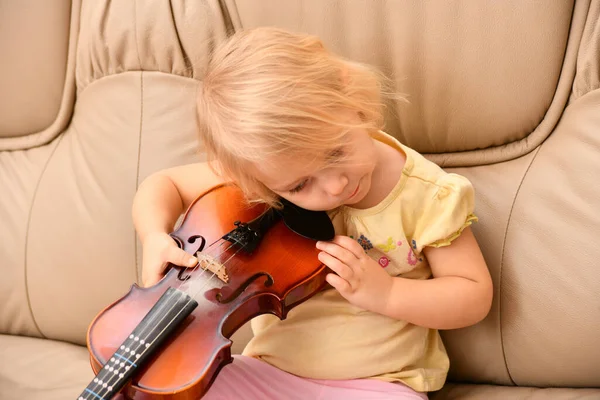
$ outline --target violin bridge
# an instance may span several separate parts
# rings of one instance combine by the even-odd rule
[[[200,267],[207,271],[211,272],[215,275],[222,281],[227,284],[229,280],[225,266],[216,261],[216,260],[207,254],[203,253],[197,252],[195,257],[199,260]]]

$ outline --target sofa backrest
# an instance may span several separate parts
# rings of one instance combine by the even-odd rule
[[[573,1],[551,2],[535,2],[516,0],[498,2],[460,1],[445,2],[444,7],[434,2],[297,0],[283,2],[276,0],[230,0],[232,22],[236,29],[270,25],[319,34],[332,49],[353,59],[374,64],[395,80],[395,91],[408,95],[409,105],[398,102],[390,105],[386,128],[404,143],[424,153],[444,154],[433,157],[445,165],[474,165],[511,159],[532,150],[553,128],[568,99],[575,69],[577,50],[586,16],[587,7],[580,5],[576,11]],[[542,139],[528,145],[523,143],[532,136]],[[550,111],[552,121],[540,124]]]
[[[75,65],[73,56],[74,52],[73,40],[77,36],[76,22],[78,18],[71,15],[71,0],[60,0],[40,3],[33,0],[14,2],[3,0],[0,4],[0,52],[2,59],[0,66],[0,150],[21,150],[45,144],[57,137],[65,128],[70,117],[74,100],[74,80],[72,79]]]
[[[394,79],[396,90],[408,96],[409,104],[389,102],[386,131],[449,170],[467,175],[477,188],[476,209],[481,221],[474,228],[495,281],[495,299],[490,316],[474,327],[442,333],[452,360],[451,380],[543,386],[596,386],[600,378],[600,349],[594,345],[600,323],[596,294],[600,291],[597,262],[600,250],[593,241],[600,233],[598,211],[600,159],[600,3],[587,0],[548,2],[515,0],[491,2],[453,0],[435,4],[416,2],[313,0],[243,0],[111,2],[80,0],[53,2],[51,7],[28,1],[0,0],[0,192],[0,333],[36,336],[84,344],[88,323],[103,308],[123,295],[139,277],[141,251],[131,221],[131,201],[138,185],[148,174],[165,167],[201,160],[197,149],[194,95],[210,50],[231,31],[269,24],[320,35],[328,47],[352,59],[373,63]]]
[[[0,63],[0,185],[0,265],[2,276],[0,280],[0,332],[51,338],[84,344],[88,323],[103,308],[124,294],[139,277],[140,253],[131,221],[131,202],[137,187],[144,178],[156,170],[201,159],[197,147],[194,96],[210,48],[225,36],[223,25],[217,17],[220,9],[201,2],[176,2],[172,5],[159,0],[144,3],[124,2],[71,1],[45,8],[32,1],[17,2],[2,0],[0,4],[0,54],[10,55]]]

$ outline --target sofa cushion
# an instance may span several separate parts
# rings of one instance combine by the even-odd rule
[[[600,389],[583,389],[549,388],[517,387],[487,385],[451,384],[447,384],[443,389],[438,392],[429,394],[430,400],[576,400],[595,400],[600,398]]]
[[[89,361],[88,351],[85,347],[52,340],[4,335],[0,335],[0,389],[0,400],[63,400],[76,398],[94,377]]]
[[[595,90],[575,100],[565,111],[554,133],[535,151],[518,159],[492,165],[448,170],[466,175],[477,189],[476,211],[481,221],[472,228],[480,242],[495,284],[493,308],[487,318],[477,325],[463,329],[443,331],[442,335],[451,360],[450,380],[467,382],[530,386],[596,387],[600,381],[600,348],[594,345],[600,326],[598,318],[598,257],[600,249],[594,242],[600,222],[597,203],[600,197],[598,153],[600,149],[600,112],[600,90]]]

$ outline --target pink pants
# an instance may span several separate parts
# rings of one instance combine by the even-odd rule
[[[325,380],[305,379],[278,369],[265,362],[250,357],[235,355],[232,363],[224,366],[207,393],[202,399],[207,400],[353,400],[385,400],[390,399],[413,400],[427,400],[427,394],[419,393],[404,385],[369,379],[341,380]]]

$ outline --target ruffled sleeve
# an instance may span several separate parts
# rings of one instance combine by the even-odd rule
[[[477,217],[474,213],[474,189],[469,179],[457,174],[450,173],[443,175],[431,186],[422,199],[421,213],[416,219],[412,239],[413,252],[420,254],[425,246],[438,247],[450,245],[452,241],[458,237],[466,227],[477,221]]]

